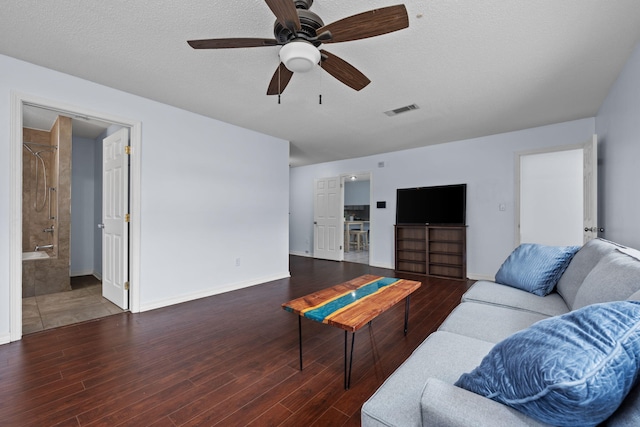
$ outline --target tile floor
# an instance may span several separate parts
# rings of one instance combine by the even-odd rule
[[[348,252],[344,252],[344,261],[365,264],[369,264],[369,250],[353,251],[353,250]]]
[[[70,291],[25,298],[22,301],[23,335],[44,330],[116,314],[123,312],[120,308],[102,297],[102,287],[100,282],[93,276],[72,277],[72,291]]]

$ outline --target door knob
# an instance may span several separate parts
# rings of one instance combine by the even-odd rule
[[[104,228],[104,224],[102,223],[100,223],[96,226],[100,229],[103,229]]]

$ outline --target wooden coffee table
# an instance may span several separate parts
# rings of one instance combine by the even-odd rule
[[[345,331],[344,342],[345,377],[344,382],[345,389],[349,389],[351,376],[355,332],[403,299],[405,299],[404,333],[407,334],[410,299],[410,295],[421,286],[421,282],[370,275],[364,275],[343,283],[282,304],[283,309],[298,315],[300,371],[303,369],[302,348],[302,317],[337,327]],[[350,355],[348,356],[348,332],[352,332]]]

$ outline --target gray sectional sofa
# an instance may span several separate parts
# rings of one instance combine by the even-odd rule
[[[363,427],[392,426],[400,427],[417,426],[538,426],[549,425],[536,420],[513,408],[454,385],[461,375],[473,371],[497,343],[541,320],[562,315],[592,304],[625,300],[640,300],[640,252],[602,239],[596,239],[587,243],[576,252],[552,292],[545,296],[538,296],[522,290],[488,281],[477,281],[463,296],[462,301],[435,332],[430,335],[363,405],[361,413]],[[635,385],[617,410],[601,425],[612,426],[640,426],[640,386]]]

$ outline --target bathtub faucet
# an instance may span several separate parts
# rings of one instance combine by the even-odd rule
[[[52,244],[48,245],[37,245],[35,246],[35,250],[36,252],[42,249],[53,249],[54,245]]]

